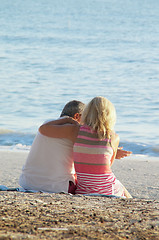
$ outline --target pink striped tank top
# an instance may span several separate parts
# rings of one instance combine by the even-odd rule
[[[94,193],[111,195],[114,194],[113,187],[115,183],[116,179],[110,168],[111,159],[113,154],[113,150],[110,144],[110,139],[106,139],[102,140],[99,139],[97,133],[92,131],[89,126],[84,125],[80,127],[79,133],[73,148],[73,153],[75,168],[77,176],[77,186],[76,193],[85,194]]]

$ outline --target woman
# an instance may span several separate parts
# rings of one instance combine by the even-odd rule
[[[117,180],[112,171],[111,167],[115,158],[117,150],[119,143],[119,136],[113,131],[116,120],[116,112],[114,107],[112,103],[107,99],[103,97],[96,97],[91,100],[82,113],[81,122],[82,125],[80,126],[77,138],[74,145],[73,152],[73,156],[75,168],[77,176],[77,186],[76,193],[81,194],[87,194],[94,193],[119,196],[124,196],[131,199],[131,196],[122,184]]]

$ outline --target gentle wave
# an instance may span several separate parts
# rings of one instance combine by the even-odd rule
[[[29,150],[35,137],[35,134],[25,133],[19,132],[15,132],[8,130],[3,130],[5,131],[0,130],[0,149],[15,150]],[[135,155],[150,156],[159,157],[159,145],[153,145],[137,142],[133,142],[123,141],[125,142],[120,142],[120,147],[123,147],[124,150],[133,151],[131,152]]]
[[[121,141],[120,146],[123,146],[123,149],[130,151],[132,151],[133,154],[138,155],[138,154],[141,155],[153,156],[158,157],[159,155],[159,145],[156,145],[156,146],[143,143],[135,142],[122,142]]]
[[[18,146],[19,144],[23,146],[31,146],[34,138],[35,136],[35,134],[24,133],[20,132],[16,132],[8,130],[4,130],[6,131],[0,131],[0,146],[10,146],[10,147],[14,146]]]
[[[14,131],[7,129],[0,129],[0,134],[4,134],[13,133]]]

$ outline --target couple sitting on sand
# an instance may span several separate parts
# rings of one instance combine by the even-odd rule
[[[119,136],[113,131],[116,119],[116,112],[112,103],[107,99],[103,97],[95,97],[86,105],[79,101],[72,101],[66,104],[59,119],[47,122],[41,125],[32,145],[31,149],[26,162],[22,170],[19,182],[22,187],[27,190],[35,190],[53,193],[61,192],[65,192],[81,194],[100,194],[131,197],[129,193],[112,172],[111,167],[115,158],[121,159],[120,158],[130,155],[130,152],[118,148],[119,142]]]

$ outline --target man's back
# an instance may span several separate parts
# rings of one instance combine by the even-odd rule
[[[74,176],[75,173],[72,155],[73,144],[69,139],[52,138],[45,136],[38,132],[37,136],[36,136],[25,164],[22,171],[19,182],[22,187],[29,190],[34,190],[50,192],[68,192],[69,184],[69,180],[75,183]]]

